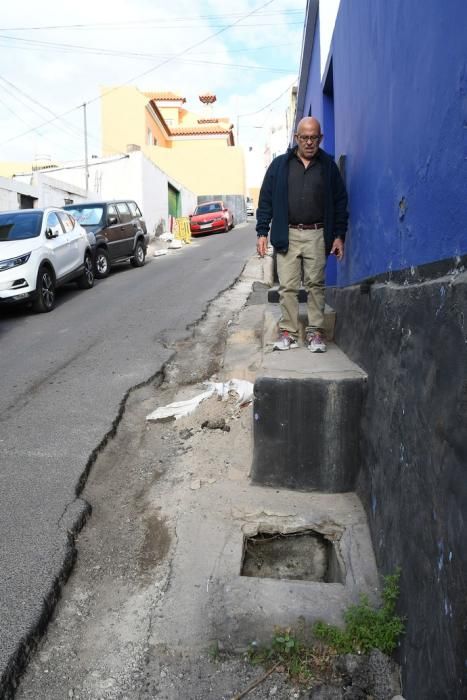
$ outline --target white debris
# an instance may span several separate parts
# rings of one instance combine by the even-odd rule
[[[200,479],[196,479],[191,482],[190,487],[191,490],[199,490],[201,487],[201,483]]]
[[[158,408],[154,411],[146,416],[146,421],[165,421],[173,418],[177,420],[194,412],[201,402],[217,393],[220,398],[225,401],[232,395],[238,396],[238,405],[245,405],[251,402],[253,394],[253,384],[246,380],[233,379],[224,383],[210,382],[206,383],[207,390],[190,399],[182,401],[174,402],[163,407]]]
[[[214,386],[205,391],[190,399],[171,403],[164,407],[160,407],[145,417],[147,421],[163,421],[173,418],[177,420],[194,412],[201,402],[206,399],[211,397],[215,392]]]
[[[163,241],[172,241],[174,238],[174,236],[172,232],[168,231],[169,232],[165,232],[160,235],[159,239]]]
[[[254,385],[250,382],[246,380],[233,379],[223,383],[213,383],[209,385],[214,387],[215,391],[222,400],[226,401],[230,396],[234,395],[238,396],[238,401],[239,405],[246,405],[252,401]]]
[[[175,240],[170,241],[168,247],[170,250],[183,248],[182,247],[183,245],[183,242],[182,241],[178,239],[173,239]]]
[[[156,257],[167,255],[168,253],[167,249],[158,249],[160,250],[155,250],[153,255]]]

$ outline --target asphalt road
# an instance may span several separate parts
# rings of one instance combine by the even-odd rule
[[[50,314],[37,315],[20,309],[0,311],[0,677],[5,682],[7,671],[20,645],[39,626],[45,600],[49,597],[69,553],[67,534],[83,511],[84,505],[75,495],[76,486],[92,452],[110,429],[128,389],[153,376],[171,356],[171,343],[187,335],[187,327],[201,317],[208,303],[236,279],[255,246],[253,227],[249,225],[226,234],[197,238],[193,245],[166,257],[149,258],[145,267],[138,269],[123,265],[90,291],[78,291],[73,285],[60,293],[56,309]]]

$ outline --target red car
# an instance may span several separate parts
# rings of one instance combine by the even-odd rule
[[[190,226],[192,235],[196,235],[213,231],[225,232],[234,228],[234,217],[230,210],[226,207],[222,201],[218,200],[199,204],[196,208],[194,212],[190,217]]]

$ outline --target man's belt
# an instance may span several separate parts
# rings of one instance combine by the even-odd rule
[[[309,224],[289,224],[289,228],[301,230],[316,230],[324,228],[324,224],[321,222],[317,223]]]

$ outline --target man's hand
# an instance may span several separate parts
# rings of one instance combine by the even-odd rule
[[[344,255],[344,242],[339,238],[335,238],[332,246],[331,253],[331,254],[336,255],[337,259],[340,261],[343,259]]]
[[[260,257],[264,257],[266,255],[268,247],[268,237],[266,236],[258,236],[257,239],[257,252]]]

